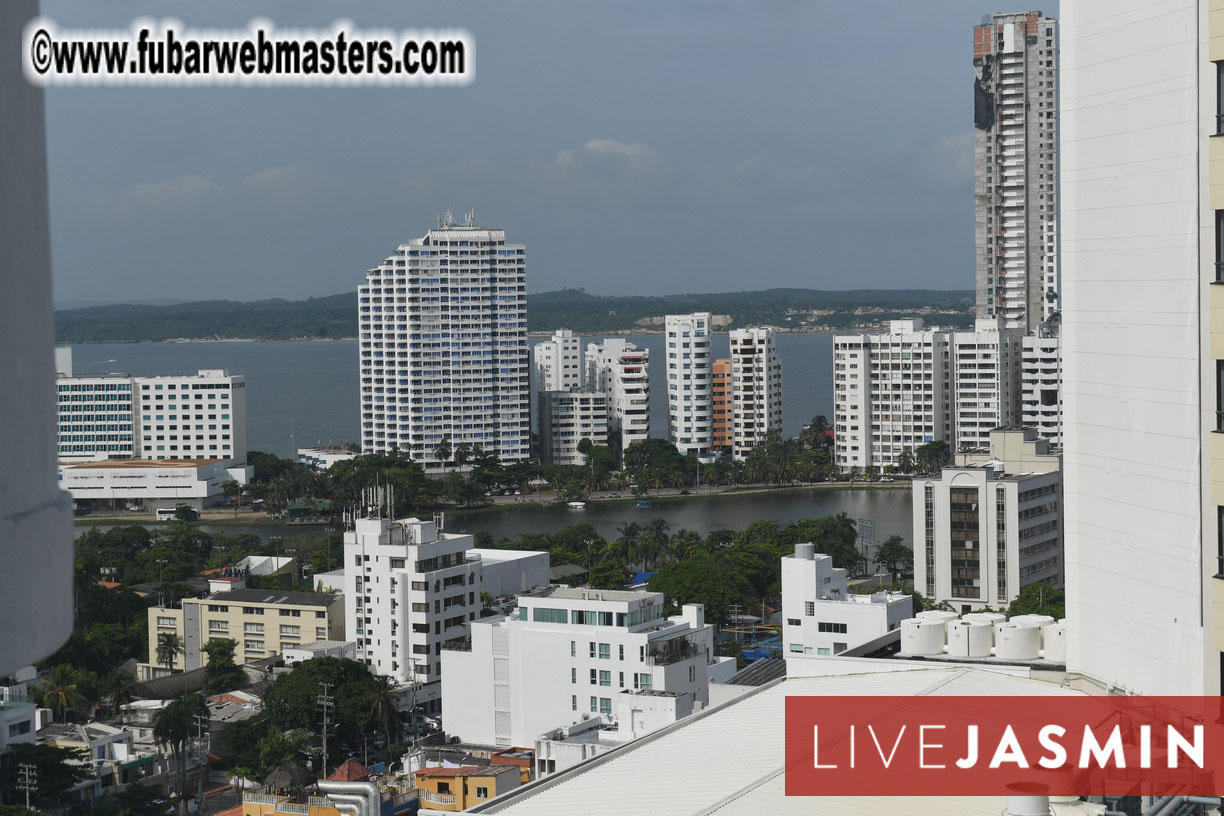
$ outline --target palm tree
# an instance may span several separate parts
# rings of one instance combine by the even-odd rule
[[[177,788],[180,802],[183,801],[186,776],[186,756],[188,743],[196,733],[196,716],[208,716],[207,705],[198,694],[190,693],[178,696],[158,712],[154,719],[153,736],[158,743],[168,745],[177,765]]]
[[[668,533],[669,525],[661,518],[653,518],[646,526],[643,538],[643,567],[647,570],[651,570],[661,557],[667,553],[669,540]]]
[[[158,638],[158,643],[156,651],[157,662],[163,664],[169,673],[173,671],[173,665],[176,655],[184,652],[184,648],[181,640],[177,633],[159,633]]]
[[[456,465],[462,467],[468,463],[472,457],[472,451],[471,444],[467,442],[461,442],[454,448],[454,460]]]
[[[80,686],[83,681],[82,673],[67,663],[56,665],[39,685],[39,696],[41,705],[52,710],[60,721],[64,720],[66,711],[81,705],[84,699]]]
[[[447,461],[451,459],[452,451],[452,447],[448,436],[444,436],[440,442],[434,447],[433,452],[435,459],[444,466]]]
[[[135,678],[131,673],[123,670],[116,670],[105,680],[105,690],[110,699],[109,708],[112,717],[119,717],[123,705],[131,702],[135,696]]]
[[[914,458],[911,450],[906,447],[899,456],[897,466],[901,473],[906,474],[913,472],[915,465]]]
[[[392,742],[392,729],[391,722],[397,717],[398,703],[398,697],[395,691],[395,682],[391,677],[384,675],[379,675],[374,678],[374,684],[370,692],[371,714],[383,722],[388,748]]]
[[[636,557],[642,529],[636,522],[626,522],[618,527],[619,538],[617,543],[620,560],[626,563]]]

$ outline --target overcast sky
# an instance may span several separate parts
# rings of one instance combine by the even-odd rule
[[[624,2],[209,2],[43,0],[43,13],[62,28],[125,27],[137,16],[177,17],[192,27],[242,28],[253,17],[268,17],[280,27],[325,26],[345,16],[362,28],[463,27],[472,34],[476,80],[465,88],[52,88],[47,98],[53,254],[57,301],[304,297],[353,291],[364,273],[409,237],[420,237],[444,209],[476,210],[478,221],[527,244],[529,292],[577,286],[598,294],[659,294],[793,286],[819,288],[972,288],[971,27],[996,7],[968,1]]]

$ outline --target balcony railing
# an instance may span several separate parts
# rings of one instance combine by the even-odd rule
[[[472,644],[470,639],[454,639],[442,643],[440,648],[445,651],[453,651],[472,652]]]
[[[698,654],[697,648],[691,641],[681,638],[674,638],[662,642],[650,648],[647,656],[650,663],[657,666],[665,666],[691,658]]]
[[[441,804],[455,804],[455,795],[446,793],[434,793],[423,789],[419,789],[419,798],[423,801],[433,802]]]

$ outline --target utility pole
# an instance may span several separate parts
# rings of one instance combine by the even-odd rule
[[[322,691],[317,698],[317,703],[322,710],[322,770],[321,777],[326,779],[327,773],[327,733],[329,714],[334,703],[334,699],[330,694],[331,685],[327,683],[320,683]]]
[[[31,763],[20,763],[19,768],[17,789],[25,791],[25,807],[30,810],[31,798],[31,794],[37,792],[37,768],[35,764]]]
[[[207,744],[205,736],[210,731],[209,719],[208,715],[196,714],[194,718],[197,729],[197,813],[202,816],[204,809],[204,784],[207,766]]]

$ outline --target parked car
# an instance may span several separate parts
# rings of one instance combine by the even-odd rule
[[[620,498],[622,497],[621,493],[617,492],[611,492],[607,494],[607,498]]]
[[[141,512],[145,510],[144,506],[138,503],[131,503],[126,506],[127,511],[132,512]]]

